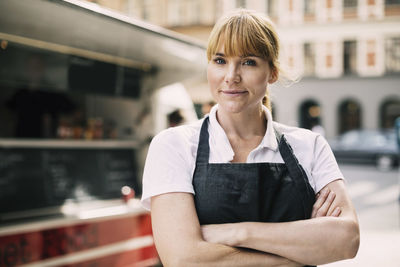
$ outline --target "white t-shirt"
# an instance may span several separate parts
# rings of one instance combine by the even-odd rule
[[[150,145],[144,169],[142,202],[143,208],[150,209],[151,197],[164,193],[179,192],[195,193],[192,183],[201,126],[203,119],[192,124],[166,129],[154,137]],[[268,123],[265,135],[259,146],[249,153],[247,163],[271,162],[278,163],[284,162],[280,154],[273,126],[285,136],[299,162],[307,174],[310,184],[315,192],[319,192],[323,187],[334,180],[343,178],[333,154],[326,140],[319,134],[300,128],[287,126],[273,121],[270,111],[265,107],[264,108]],[[209,144],[210,148],[209,163],[228,163],[233,160],[234,152],[224,131],[216,119],[217,104],[211,110],[209,116]]]

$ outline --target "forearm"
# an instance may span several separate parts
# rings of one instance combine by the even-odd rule
[[[185,193],[173,193],[156,196],[152,198],[152,225],[155,244],[159,255],[164,266],[177,267],[181,266],[185,267],[190,266],[255,266],[300,266],[302,265],[281,257],[263,252],[234,248],[230,246],[203,241],[204,240],[195,209],[192,195]]]
[[[275,254],[305,264],[316,265],[354,257],[357,252],[359,243],[359,233],[357,222],[341,218],[329,217],[319,217],[321,218],[284,223],[242,223],[237,225],[241,234],[236,234],[236,241],[233,241],[232,245],[250,248]]]
[[[327,191],[322,193],[314,205],[313,212],[313,217],[317,216],[317,218],[281,223],[264,223],[250,222],[202,226],[202,233],[205,240],[209,242],[223,244],[231,246],[244,247],[266,252],[281,256],[306,265],[316,265],[354,257],[356,255],[359,245],[359,230],[357,217],[349,199],[344,189],[343,181],[336,181],[325,187],[329,191],[336,190],[336,197],[328,197]]]
[[[177,255],[173,256],[169,255],[168,259],[163,260],[163,264],[166,266],[189,266],[205,266],[214,267],[227,266],[231,267],[238,266],[253,266],[257,267],[262,266],[281,266],[290,267],[301,266],[303,265],[282,257],[275,255],[258,251],[231,247],[223,245],[209,243],[204,241],[196,242],[196,247],[188,247],[182,251]]]

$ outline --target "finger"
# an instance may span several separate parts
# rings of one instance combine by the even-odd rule
[[[323,204],[318,210],[316,216],[317,217],[327,216],[328,211],[335,198],[336,194],[332,191],[331,191]]]
[[[318,210],[322,205],[326,198],[327,194],[327,190],[322,190],[324,191],[320,191],[316,196],[316,200],[313,206],[312,211],[311,218],[315,218],[316,214]]]
[[[333,212],[332,212],[330,216],[337,217],[341,214],[341,208],[340,207],[336,207]]]
[[[318,210],[323,204],[326,200],[327,196],[328,196],[330,191],[329,189],[324,189],[326,190],[323,190],[319,193],[317,194],[317,198],[315,203],[314,203],[311,217],[313,218],[315,217]]]
[[[317,194],[317,197],[316,201],[313,206],[314,207],[317,209],[319,209],[325,201],[330,191],[331,190],[328,189],[324,190]]]

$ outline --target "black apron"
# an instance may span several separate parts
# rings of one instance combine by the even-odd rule
[[[209,117],[204,119],[201,129],[196,161],[196,165],[193,177],[194,195],[196,209],[200,224],[212,224],[231,223],[248,221],[259,222],[285,222],[310,218],[313,205],[315,201],[315,193],[309,183],[306,173],[299,163],[285,137],[275,130],[279,146],[279,150],[285,163],[209,163],[209,140],[208,125]]]

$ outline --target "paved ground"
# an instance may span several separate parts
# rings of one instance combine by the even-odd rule
[[[324,266],[329,267],[400,267],[400,210],[398,200],[400,187],[399,186],[399,173],[397,169],[389,172],[379,172],[374,167],[349,165],[344,165],[340,167],[348,181],[348,189],[356,208],[359,217],[361,230],[361,241],[358,255],[353,259],[325,265]]]
[[[360,248],[357,256],[353,259],[330,264],[322,265],[325,267],[386,267],[400,267],[400,231],[361,231],[361,239]]]

